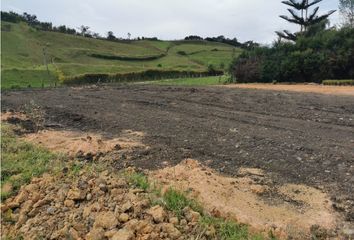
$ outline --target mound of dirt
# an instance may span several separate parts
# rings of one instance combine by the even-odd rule
[[[217,215],[228,218],[235,219],[239,222],[248,224],[254,229],[258,231],[269,232],[271,229],[276,235],[282,239],[290,237],[297,239],[307,239],[316,226],[327,234],[331,235],[337,224],[341,221],[331,207],[331,202],[328,196],[319,190],[303,185],[288,184],[279,187],[273,184],[263,171],[259,169],[249,168],[241,168],[238,173],[236,178],[221,176],[211,169],[201,165],[195,160],[188,159],[176,166],[167,168],[153,172],[151,177],[159,179],[161,183],[168,187],[171,186],[178,189],[192,191],[193,196],[197,198],[209,212],[213,212]]]
[[[82,172],[79,178],[73,181],[70,177],[64,176],[53,177],[47,174],[40,178],[34,178],[30,184],[22,187],[17,196],[6,200],[1,206],[2,216],[2,237],[18,237],[23,236],[24,239],[93,239],[97,240],[104,239],[126,240],[141,239],[188,239],[195,234],[198,219],[178,218],[172,213],[159,206],[152,206],[149,201],[148,194],[141,189],[131,188],[125,178],[105,171],[99,174],[94,173]],[[190,214],[192,210],[185,209]]]
[[[108,139],[97,133],[86,133],[78,131],[56,130],[44,130],[36,133],[28,134],[23,137],[26,140],[43,146],[52,151],[65,153],[72,157],[95,157],[104,155],[114,150],[127,149],[138,147],[146,147],[140,142],[144,134],[140,132],[136,132],[129,130],[123,131],[119,138]]]

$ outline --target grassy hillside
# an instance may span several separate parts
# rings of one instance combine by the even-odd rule
[[[1,28],[2,53],[1,58],[2,88],[21,87],[31,86],[36,87],[41,86],[42,82],[47,86],[58,79],[64,79],[70,77],[87,74],[122,74],[150,70],[173,71],[206,71],[211,63],[215,69],[220,70],[227,68],[233,56],[241,51],[225,44],[206,42],[168,41],[147,41],[113,42],[54,32],[39,31],[30,27],[24,23],[16,24],[2,21]],[[44,48],[46,49],[49,72],[45,69],[43,53]]]

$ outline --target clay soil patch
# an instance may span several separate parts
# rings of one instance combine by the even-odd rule
[[[354,87],[352,86],[334,86],[314,85],[298,84],[294,85],[270,84],[233,84],[229,85],[226,85],[223,87],[232,88],[255,89],[266,90],[284,91],[301,92],[305,92],[325,94],[336,95],[345,95],[354,96]]]
[[[339,221],[334,213],[331,209],[331,202],[326,194],[314,188],[303,185],[287,184],[277,187],[271,184],[262,170],[253,168],[243,168],[239,170],[238,177],[233,178],[229,177],[221,176],[211,169],[200,165],[197,161],[188,159],[184,161],[176,166],[167,168],[153,172],[152,176],[162,183],[167,187],[172,186],[183,191],[192,191],[192,195],[197,198],[206,209],[216,215],[237,220],[242,223],[249,224],[253,229],[267,233],[272,229],[279,238],[293,237],[296,239],[307,239],[311,226],[317,225],[324,229],[333,229]]]
[[[77,154],[84,154],[82,155],[90,154],[94,156],[101,154],[105,154],[111,151],[115,150],[126,149],[130,149],[136,147],[141,147],[145,146],[140,142],[143,135],[143,132],[136,132],[128,130],[124,131],[119,138],[108,139],[99,134],[95,133],[86,133],[78,131],[56,130],[44,130],[39,132],[31,134],[25,135],[23,138],[27,141],[42,145],[48,149],[55,152],[60,152],[68,154],[70,156],[77,156]]]

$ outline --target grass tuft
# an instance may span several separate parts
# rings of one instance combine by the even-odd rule
[[[129,175],[129,180],[132,185],[137,188],[143,189],[144,191],[148,190],[150,186],[147,178],[144,174],[140,173],[139,173],[134,172]]]
[[[172,188],[169,188],[163,195],[163,200],[167,209],[174,212],[180,218],[183,214],[183,210],[185,207],[189,207],[195,211],[202,213],[202,209],[198,203],[194,200],[187,198],[185,194]]]

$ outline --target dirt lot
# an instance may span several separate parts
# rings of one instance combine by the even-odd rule
[[[272,181],[271,185],[290,184],[303,184],[328,192],[332,198],[334,208],[350,221],[354,220],[354,97],[346,96],[254,90],[252,89],[167,87],[163,86],[102,86],[104,87],[60,88],[53,90],[31,90],[12,92],[3,92],[1,101],[3,110],[21,110],[32,100],[46,111],[46,126],[61,130],[71,130],[97,133],[110,138],[120,136],[129,130],[143,133],[142,143],[150,148],[138,148],[129,159],[121,155],[111,157],[117,159],[114,165],[117,169],[131,164],[146,169],[156,169],[175,165],[187,158],[197,159],[203,164],[227,176],[239,176],[240,167],[262,169]],[[278,199],[286,200],[283,195],[266,190],[261,196],[276,203]]]
[[[301,92],[316,93],[336,95],[343,95],[354,96],[354,87],[352,86],[329,86],[314,84],[296,84],[292,85],[280,84],[273,85],[275,84],[260,84],[256,83],[258,84],[236,84],[226,85],[223,87],[234,88],[256,89],[267,90],[286,91],[297,92]]]

